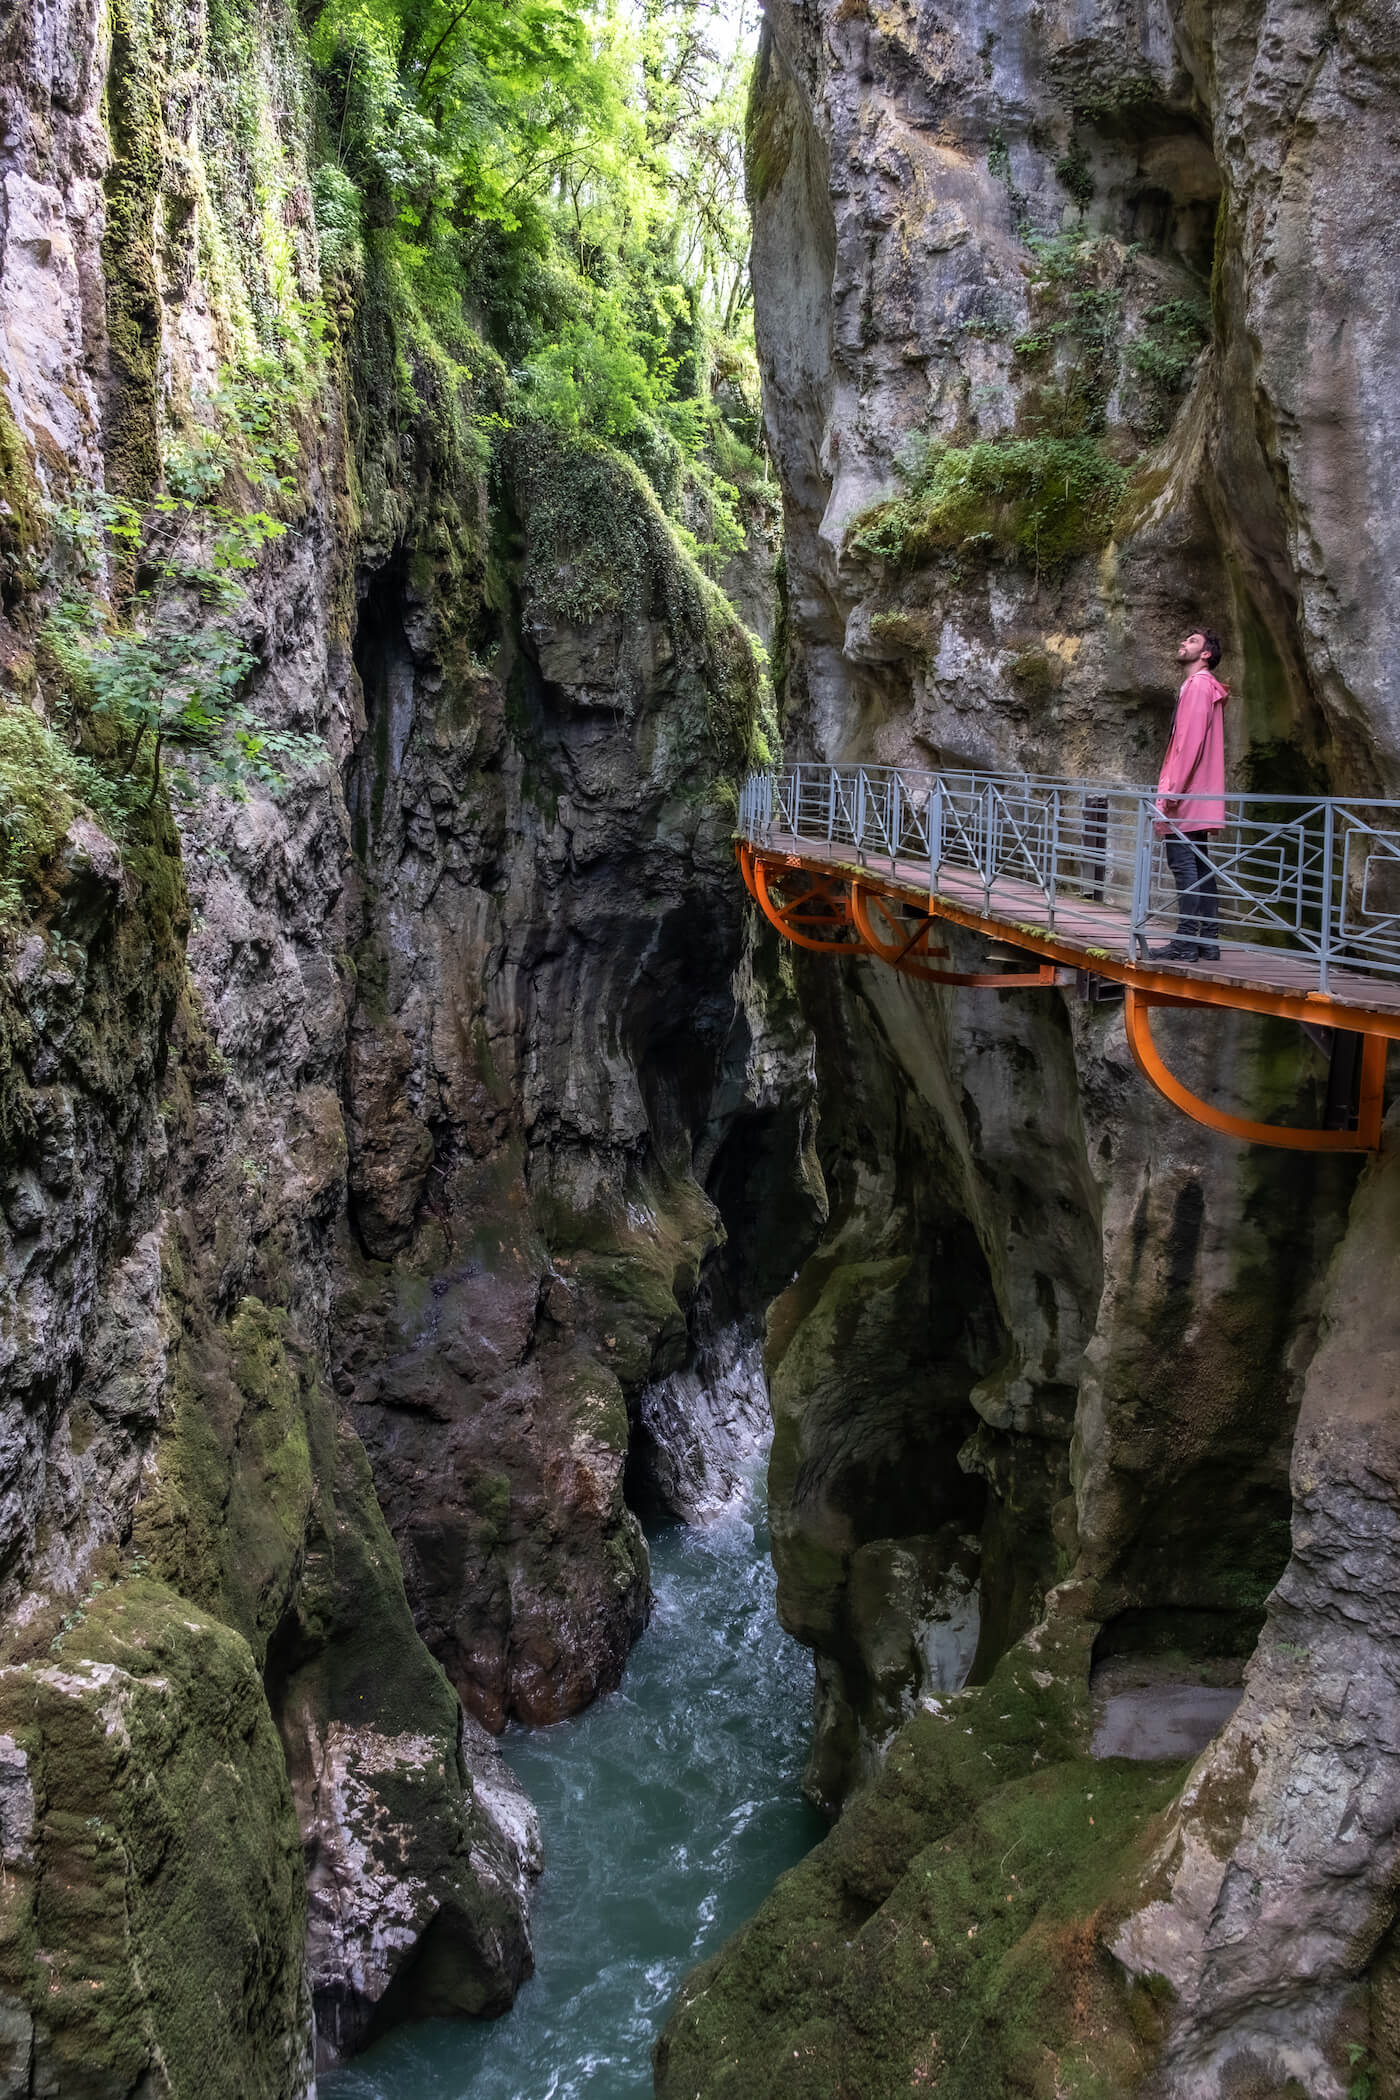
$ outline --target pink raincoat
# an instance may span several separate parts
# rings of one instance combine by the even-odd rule
[[[1223,707],[1230,689],[1203,667],[1192,672],[1181,686],[1171,737],[1158,784],[1158,811],[1182,832],[1202,832],[1220,829],[1225,824]],[[1154,828],[1160,836],[1168,827],[1159,823]]]

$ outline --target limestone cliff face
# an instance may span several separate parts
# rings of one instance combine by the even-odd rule
[[[314,2005],[322,2061],[358,2041],[381,2008],[497,2010],[530,1964],[520,1849],[475,1796],[457,1701],[416,1635],[363,1453],[330,1395],[329,1307],[333,1240],[345,1200],[343,914],[350,837],[339,772],[354,737],[345,447],[328,374],[325,420],[304,422],[285,531],[239,616],[257,667],[252,704],[266,729],[302,739],[297,777],[235,797],[208,781],[150,797],[117,844],[78,816],[7,952],[6,1389],[8,1596],[5,2031],[7,2090],[218,2090],[292,2095],[311,2077]],[[33,724],[62,702],[62,670],[44,633],[40,567],[53,511],[91,482],[140,506],[151,494],[162,446],[246,344],[250,309],[287,269],[301,298],[316,293],[316,259],[305,207],[304,90],[287,21],[273,8],[236,24],[243,76],[209,70],[203,10],[49,7],[11,16],[5,42],[4,366],[12,554],[6,609],[7,705]],[[292,113],[276,150],[229,106]]]
[[[775,1416],[773,1537],[784,1620],[817,1650],[819,1698],[809,1790],[859,1823],[778,1888],[747,1943],[697,1984],[660,2057],[662,2091],[724,2093],[742,2061],[750,2092],[1071,2090],[1092,2073],[1117,2092],[1346,2091],[1351,2065],[1383,2057],[1390,1926],[1385,1531],[1356,1501],[1360,1452],[1319,1326],[1366,1246],[1395,1253],[1356,1169],[1237,1149],[1172,1116],[1132,1074],[1117,1011],[1037,995],[933,993],[867,965],[797,965],[817,1048],[829,1228],[768,1324]],[[1362,8],[789,6],[773,0],[749,109],[757,319],[770,433],[785,492],[788,755],[1012,768],[1133,781],[1153,775],[1171,716],[1175,640],[1204,619],[1227,637],[1229,763],[1240,786],[1395,793],[1397,693],[1384,555],[1396,530],[1395,317],[1369,287],[1385,273],[1396,209],[1394,14]],[[1236,1683],[1281,1578],[1238,1715],[1179,1796],[1149,1883],[1138,1883],[1132,1815],[1073,1905],[1045,1886],[1029,1938],[1012,1929],[1027,1879],[966,1865],[956,1936],[931,1892],[963,1845],[942,1730],[907,1716],[946,1713],[987,1749],[980,1844],[1048,1847],[1053,1801],[1113,1800],[1084,1734],[1042,1751],[1038,1805],[1004,1790],[1025,1689],[1122,1667]],[[1207,1095],[1305,1114],[1321,1074],[1305,1045],[1272,1024],[1175,1022],[1171,1054]],[[1343,1754],[1328,1686],[1350,1669],[1322,1651],[1342,1557],[1367,1691],[1348,1700]],[[1348,1873],[1348,1925],[1284,1952],[1285,1919],[1327,1908],[1328,1875]],[[1313,1806],[1321,1766],[1348,1773],[1350,1821]],[[1045,1996],[1027,2027],[996,2009],[1013,1973]],[[934,2006],[924,2030],[892,2009],[909,1992]],[[965,2028],[941,2004],[939,1980],[967,1996]],[[1288,1840],[1293,1797],[1308,1802],[1306,1843]],[[1314,1723],[1296,1732],[1280,1716],[1311,1698]]]
[[[723,1211],[727,1162],[778,1126],[778,1176],[801,1189],[807,1051],[792,1018],[769,1027],[756,1002],[741,1006],[732,983],[743,940],[726,816],[712,789],[726,734],[722,696],[742,671],[732,614],[684,563],[642,479],[603,449],[579,451],[530,432],[507,448],[503,469],[510,512],[465,530],[452,565],[418,552],[368,580],[357,626],[367,725],[350,779],[358,865],[351,907],[357,986],[348,1059],[350,1190],[337,1321],[338,1376],[401,1549],[415,1617],[467,1703],[488,1725],[558,1719],[614,1685],[648,1605],[646,1543],[623,1495],[624,1473],[644,1392],[689,1364],[695,1339],[759,1311],[757,1294],[735,1297],[723,1251],[731,1225],[742,1243],[752,1221]],[[633,1492],[645,1493],[646,1455],[639,1438]]]
[[[754,698],[755,660],[727,605],[684,558],[640,479],[608,454],[524,444],[498,460],[441,441],[473,404],[443,404],[436,369],[419,370],[420,425],[386,432],[371,381],[376,326],[341,307],[326,346],[289,375],[273,364],[322,290],[308,193],[308,83],[295,20],[274,0],[220,13],[217,64],[202,6],[100,9],[59,0],[8,16],[2,38],[0,651],[6,792],[66,749],[46,724],[84,706],[46,625],[55,515],[87,485],[142,509],[185,445],[216,428],[215,390],[251,356],[282,435],[275,539],[235,615],[253,740],[286,757],[230,786],[186,754],[109,836],[73,790],[37,776],[57,825],[7,922],[0,1035],[5,1645],[0,1671],[5,1933],[0,1969],[0,2088],[13,2093],[302,2095],[314,2074],[395,2017],[501,2011],[530,1967],[527,1886],[540,1861],[530,1815],[477,1722],[568,1713],[615,1679],[647,1608],[646,1548],[622,1491],[641,1396],[708,1336],[754,1332],[778,1279],[733,1257],[773,1190],[809,1239],[822,1195],[810,1148],[810,1050],[791,995],[755,990],[714,787]]]

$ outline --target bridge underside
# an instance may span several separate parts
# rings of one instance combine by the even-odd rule
[[[1089,901],[1062,906],[1050,921],[1040,896],[1026,883],[998,883],[989,900],[977,883],[966,884],[967,894],[929,893],[926,869],[871,870],[851,858],[851,849],[793,837],[791,844],[756,847],[741,839],[736,848],[745,883],[761,911],[784,938],[814,953],[872,958],[924,982],[964,988],[1043,989],[1095,979],[1123,987],[1128,1043],[1141,1073],[1176,1109],[1207,1127],[1251,1143],[1316,1152],[1363,1152],[1379,1150],[1388,1044],[1400,1036],[1400,986],[1342,975],[1333,994],[1307,988],[1304,967],[1285,954],[1261,960],[1258,951],[1222,949],[1218,964],[1164,964],[1132,958],[1125,915]],[[1316,1129],[1279,1126],[1238,1117],[1199,1098],[1167,1068],[1153,1038],[1149,1014],[1155,1006],[1222,1008],[1279,1017],[1361,1039],[1357,1082],[1341,1115],[1352,1127]],[[996,966],[973,972],[955,969],[937,936],[942,921],[979,933],[994,942]]]

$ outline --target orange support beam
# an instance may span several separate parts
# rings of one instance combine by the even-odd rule
[[[1203,1126],[1247,1142],[1300,1151],[1335,1153],[1372,1152],[1380,1148],[1388,1042],[1400,1037],[1400,1013],[1360,1008],[1344,997],[1213,977],[1193,977],[1183,969],[1162,969],[1065,938],[1058,931],[1003,921],[898,879],[885,879],[828,855],[764,851],[740,841],[737,852],[744,881],[767,919],[783,937],[812,952],[876,958],[904,974],[941,985],[1000,989],[1050,987],[1061,980],[1056,964],[1122,984],[1128,1041],[1141,1073],[1174,1107]],[[1196,1097],[1166,1066],[1152,1036],[1149,1013],[1153,1005],[1244,1011],[1350,1030],[1364,1036],[1356,1131],[1297,1129],[1239,1118]],[[939,918],[1030,952],[1038,966],[1023,972],[961,972],[932,967],[926,958],[947,955],[929,945],[933,924]]]
[[[791,903],[773,894],[769,862],[755,856],[752,868],[752,890],[764,915],[784,937],[807,950],[820,953],[860,954],[861,950],[851,938],[821,939],[801,929],[807,925],[849,929],[850,918],[842,884],[807,869],[808,888]],[[803,914],[800,907],[813,902],[825,908]]]
[[[1385,1038],[1367,1034],[1364,1045],[1359,1125],[1356,1131],[1328,1131],[1267,1124],[1238,1117],[1206,1102],[1184,1085],[1167,1067],[1152,1036],[1149,1015],[1153,1004],[1190,1004],[1178,996],[1168,1003],[1129,985],[1125,997],[1125,1017],[1128,1041],[1137,1066],[1151,1085],[1182,1113],[1206,1127],[1244,1141],[1292,1150],[1329,1153],[1379,1150],[1386,1047]]]
[[[946,955],[947,949],[932,949],[925,945],[935,920],[925,915],[908,941],[888,942],[875,928],[870,909],[874,903],[892,927],[897,923],[884,903],[882,893],[863,882],[852,880],[850,887],[850,910],[857,932],[871,953],[900,972],[939,984],[964,987],[1028,988],[1055,984],[1056,974],[1052,965],[1029,972],[961,972],[931,968],[923,962],[921,954]]]

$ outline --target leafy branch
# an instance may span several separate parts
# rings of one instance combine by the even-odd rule
[[[246,638],[247,579],[287,527],[266,508],[241,508],[225,498],[238,479],[272,498],[289,493],[296,438],[288,426],[287,387],[267,358],[247,375],[225,380],[205,406],[205,421],[166,448],[162,489],[145,510],[99,490],[54,510],[54,578],[60,589],[48,630],[50,645],[95,720],[109,723],[114,741],[109,759],[119,781],[130,783],[149,767],[148,807],[160,792],[168,748],[203,753],[225,784],[236,789],[250,776],[275,784],[281,777],[276,764],[323,755],[315,740],[265,730],[247,706],[246,691],[259,659]],[[108,597],[113,574],[135,578],[115,609]]]

